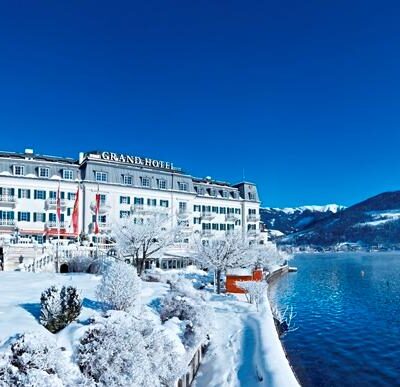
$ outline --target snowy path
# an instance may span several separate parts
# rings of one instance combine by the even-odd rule
[[[254,306],[230,296],[215,296],[210,298],[216,315],[214,334],[211,338],[210,346],[197,375],[194,386],[199,387],[235,387],[239,386],[244,387],[263,386],[290,387],[299,386],[287,361],[276,332],[268,301],[263,304],[261,312],[256,312]]]

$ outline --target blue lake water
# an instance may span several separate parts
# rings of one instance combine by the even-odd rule
[[[364,253],[317,254],[297,255],[291,262],[291,266],[298,266],[298,272],[285,275],[270,286],[270,298],[280,306],[291,305],[297,314],[295,321],[298,330],[289,333],[282,340],[291,363],[303,387],[312,386],[400,386],[400,252],[398,253]]]

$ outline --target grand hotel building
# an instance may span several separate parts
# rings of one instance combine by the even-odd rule
[[[174,167],[172,163],[145,158],[107,152],[92,152],[80,153],[78,159],[39,155],[35,154],[32,149],[26,149],[24,153],[0,152],[0,234],[9,234],[15,238],[30,237],[41,243],[58,235],[58,227],[56,211],[57,203],[57,191],[60,186],[61,221],[60,228],[60,237],[74,239],[83,234],[93,239],[96,206],[95,197],[98,192],[101,196],[98,221],[101,236],[106,236],[114,222],[133,213],[146,215],[152,211],[161,211],[170,215],[171,223],[183,225],[187,237],[183,242],[188,242],[192,233],[199,233],[204,238],[210,238],[232,230],[239,230],[250,238],[257,238],[259,234],[259,199],[256,187],[253,183],[243,182],[233,185],[208,178],[195,178]],[[71,218],[76,193],[79,188],[79,233],[73,234]]]

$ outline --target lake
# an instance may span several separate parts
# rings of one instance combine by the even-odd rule
[[[295,324],[298,329],[285,335],[282,340],[293,368],[303,386],[400,386],[400,252],[398,253],[360,253],[310,254],[296,255],[289,265],[298,267],[298,272],[284,275],[270,286],[270,299],[281,309],[291,305],[296,313]]]

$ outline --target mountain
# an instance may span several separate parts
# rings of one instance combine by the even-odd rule
[[[336,212],[330,212],[325,216],[315,220],[304,227],[288,235],[279,238],[279,244],[300,247],[311,247],[319,249],[328,249],[337,248],[342,245],[351,246],[355,248],[375,248],[379,249],[400,248],[400,191],[393,191],[380,194],[347,208],[342,209]]]
[[[314,224],[314,223],[345,209],[345,207],[333,204],[322,206],[306,206],[291,208],[261,208],[260,213],[261,221],[263,221],[268,230],[275,230],[279,232],[274,234],[273,236],[281,236],[282,234],[287,234],[300,231]]]

